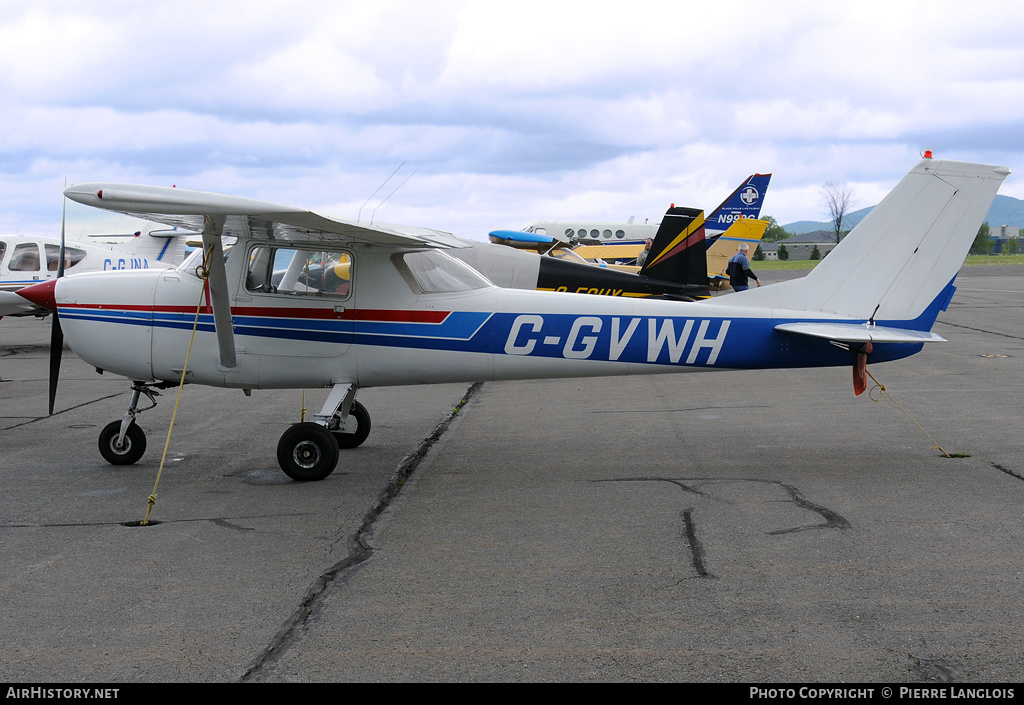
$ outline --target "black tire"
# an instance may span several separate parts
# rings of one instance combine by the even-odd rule
[[[331,431],[338,443],[339,448],[348,449],[357,447],[363,443],[370,433],[371,423],[369,414],[363,405],[354,400],[346,424],[346,430],[342,431],[333,428],[337,423],[337,419],[332,419],[332,427]]]
[[[104,459],[114,465],[130,465],[141,459],[146,449],[146,435],[134,422],[128,427],[122,447],[118,448],[116,444],[117,438],[120,432],[121,421],[114,421],[105,426],[100,434],[98,444],[100,452]]]
[[[331,432],[319,424],[308,422],[293,425],[282,436],[277,447],[277,455],[280,466],[287,475],[297,481],[319,481],[330,475],[337,465],[339,453],[338,444]]]

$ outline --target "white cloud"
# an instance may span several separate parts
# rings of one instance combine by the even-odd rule
[[[418,173],[380,212],[389,219],[479,233],[549,217],[659,217],[669,201],[711,208],[753,170],[775,173],[765,210],[783,221],[820,217],[819,185],[828,180],[849,182],[868,199],[884,193],[928,146],[942,156],[993,161],[1020,167],[1024,149],[1024,49],[1019,45],[1024,19],[1010,2],[862,2],[852,5],[797,1],[758,5],[734,1],[667,7],[661,2],[429,2],[184,2],[156,5],[122,1],[94,4],[40,0],[0,11],[0,142],[1,226],[23,227],[53,222],[53,191],[64,178],[174,183],[313,207],[338,207],[348,217],[403,159]],[[1001,192],[1021,196],[1024,191],[1012,178]]]

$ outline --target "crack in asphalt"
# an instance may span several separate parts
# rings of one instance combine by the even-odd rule
[[[692,562],[695,570],[700,577],[705,578],[716,578],[707,569],[704,563],[704,554],[703,547],[696,533],[696,528],[692,516],[693,508],[687,508],[682,514],[687,539],[690,550]]]
[[[689,482],[750,482],[774,485],[783,489],[797,506],[816,514],[825,519],[825,524],[812,524],[765,532],[766,535],[775,536],[804,531],[823,529],[835,529],[844,530],[850,528],[850,522],[836,512],[806,499],[797,488],[780,481],[749,478],[723,480],[719,478],[686,478],[637,477],[596,480],[593,482],[665,482],[675,485],[684,491],[712,501],[730,504],[725,499],[709,494],[687,484]],[[685,535],[691,555],[691,561],[699,577],[706,578],[715,578],[705,563],[703,546],[698,537],[696,524],[693,517],[694,507],[683,510],[682,515]]]
[[[16,345],[6,346],[0,350],[0,357],[9,357],[18,355],[38,353],[41,356],[48,356],[51,345],[47,344],[21,345]],[[68,349],[66,345],[64,349]]]
[[[910,670],[925,682],[950,683],[956,682],[960,679],[961,665],[955,662],[947,659],[911,654],[907,656],[914,662]]]
[[[624,409],[592,410],[586,412],[592,414],[606,414],[610,413],[619,414],[626,414],[630,413],[643,414],[654,413],[652,414],[705,411],[714,410],[772,408],[772,405],[738,405],[734,406],[711,406],[684,408],[656,409]]]
[[[999,332],[965,325],[952,323],[944,321],[936,321],[936,323],[953,327],[970,330],[974,331],[1017,340],[1024,340],[1024,337]]]
[[[1024,476],[997,463],[993,462],[992,461],[991,466],[1000,471],[1013,477],[1017,479],[1024,480]]]
[[[256,529],[243,527],[233,523],[229,520],[250,520],[271,518],[308,516],[312,514],[308,512],[288,512],[286,513],[277,513],[220,517],[197,517],[193,518],[151,521],[150,525],[162,524],[167,525],[187,523],[210,522],[220,527],[243,531],[252,531]],[[93,522],[58,523],[6,523],[0,524],[0,529],[35,528],[65,528],[111,526],[127,526],[125,521],[95,521]],[[139,526],[136,521],[133,526]]]
[[[724,502],[725,500],[715,497],[688,485],[681,479],[662,477],[634,477],[632,478],[613,478],[597,480],[593,480],[593,482],[601,483],[606,482],[665,482],[676,485],[684,491],[695,494],[703,498],[715,501]],[[698,478],[698,480],[704,480],[712,478]]]
[[[413,452],[405,456],[398,466],[389,482],[365,516],[359,528],[349,539],[349,554],[324,572],[311,584],[298,607],[271,640],[269,644],[240,678],[239,682],[257,682],[261,676],[268,674],[296,641],[312,614],[325,598],[335,581],[344,579],[373,555],[375,549],[367,543],[367,536],[373,528],[376,521],[389,506],[431,448],[443,435],[462,409],[472,400],[484,383],[478,381],[469,387],[461,400],[445,418],[424,438]]]
[[[46,416],[34,417],[27,421],[0,428],[0,430],[9,430],[55,417],[65,413],[71,411],[102,401],[126,394],[126,392],[119,392],[107,396],[101,397],[73,406],[57,411],[51,416]]]
[[[811,525],[767,532],[770,535],[779,535],[807,530],[835,528],[844,530],[850,528],[850,522],[837,513],[825,507],[815,504],[804,498],[797,488],[778,481],[761,481],[771,483],[784,488],[796,504],[802,508],[820,515],[826,520],[825,525]]]

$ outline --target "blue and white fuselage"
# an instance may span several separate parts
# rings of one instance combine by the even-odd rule
[[[359,387],[468,381],[851,365],[866,354],[875,363],[916,354],[925,342],[943,340],[929,329],[954,292],[953,281],[1008,168],[923,159],[832,253],[804,278],[698,302],[595,296],[499,288],[445,250],[464,246],[464,241],[437,231],[363,224],[329,219],[297,209],[222,195],[138,186],[89,184],[68,188],[66,195],[81,202],[202,231],[207,265],[200,279],[201,252],[174,270],[71,276],[32,294],[41,301],[52,295],[69,344],[88,364],[134,379],[137,386],[181,377],[198,306],[197,333],[184,379],[192,383],[239,388],[331,387],[333,391],[318,418],[327,428],[343,427]],[[330,456],[330,441],[308,428],[282,437],[278,457],[287,473],[300,476],[310,446]],[[135,414],[134,399],[118,435],[101,437],[116,458]],[[324,468],[311,461],[312,474],[299,479],[320,479]],[[227,234],[239,239],[225,254],[220,243]]]

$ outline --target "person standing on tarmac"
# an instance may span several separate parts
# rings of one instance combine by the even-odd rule
[[[748,279],[751,278],[757,282],[757,286],[760,287],[761,283],[757,276],[751,269],[746,254],[749,250],[749,245],[746,243],[741,243],[736,254],[731,257],[727,265],[726,272],[729,276],[730,284],[734,291],[744,291],[749,288]]]
[[[636,260],[636,266],[643,267],[649,254],[651,248],[653,243],[653,239],[647,237],[644,250],[639,254]]]

